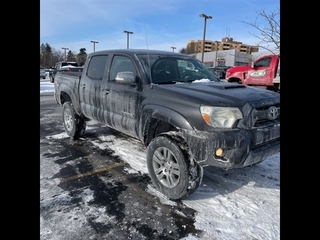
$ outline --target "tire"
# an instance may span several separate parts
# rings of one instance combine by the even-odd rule
[[[50,77],[50,82],[53,83],[54,83],[54,79],[51,75]]]
[[[86,127],[86,123],[85,119],[76,114],[76,113],[71,102],[65,102],[63,105],[62,119],[63,121],[64,128],[69,137],[75,140],[84,135]]]
[[[192,160],[190,160],[186,151],[182,150],[177,141],[172,139],[168,136],[158,136],[151,141],[147,149],[147,165],[149,174],[156,189],[166,196],[170,199],[177,200],[185,197],[191,194],[200,186],[203,175],[203,168],[197,164]]]
[[[274,91],[279,92],[280,92],[280,83],[275,83],[274,86]]]

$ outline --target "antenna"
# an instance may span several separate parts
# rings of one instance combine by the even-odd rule
[[[145,31],[146,45],[147,50],[148,49],[148,45],[147,34],[145,20],[144,22]]]
[[[151,86],[152,88],[152,81],[151,70],[151,66],[149,52],[148,47],[147,32],[146,27],[145,20],[143,17],[144,21],[145,33],[146,42],[147,54],[148,58],[149,72]]]

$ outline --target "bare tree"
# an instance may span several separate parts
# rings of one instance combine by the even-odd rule
[[[215,63],[214,66],[219,66],[219,62],[225,62],[226,54],[222,52],[216,51],[215,59]]]
[[[278,7],[276,10],[272,11],[268,14],[264,10],[260,11],[256,11],[257,15],[256,19],[254,23],[250,23],[245,21],[240,21],[251,26],[256,29],[260,33],[259,35],[250,33],[252,35],[258,38],[260,42],[256,45],[259,47],[274,53],[275,51],[280,52],[280,10]],[[264,27],[259,26],[257,22],[259,17],[261,17],[265,20],[266,24]],[[271,47],[274,46],[276,47]]]

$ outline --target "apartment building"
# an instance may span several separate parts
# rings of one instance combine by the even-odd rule
[[[237,53],[252,54],[253,52],[257,52],[259,51],[259,47],[245,44],[241,42],[234,41],[233,38],[225,37],[219,42],[220,41],[205,40],[204,46],[203,44],[203,40],[190,40],[187,44],[187,51],[189,54],[194,53],[202,53],[202,49],[204,49],[204,52],[210,52],[227,50],[231,50],[235,49]]]

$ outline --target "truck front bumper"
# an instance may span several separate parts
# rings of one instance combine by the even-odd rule
[[[190,153],[197,163],[203,166],[213,166],[227,169],[240,168],[252,165],[263,161],[269,157],[280,152],[280,124],[269,127],[259,128],[252,130],[245,130],[222,132],[214,133],[190,131],[184,131],[183,134],[190,148]]]

